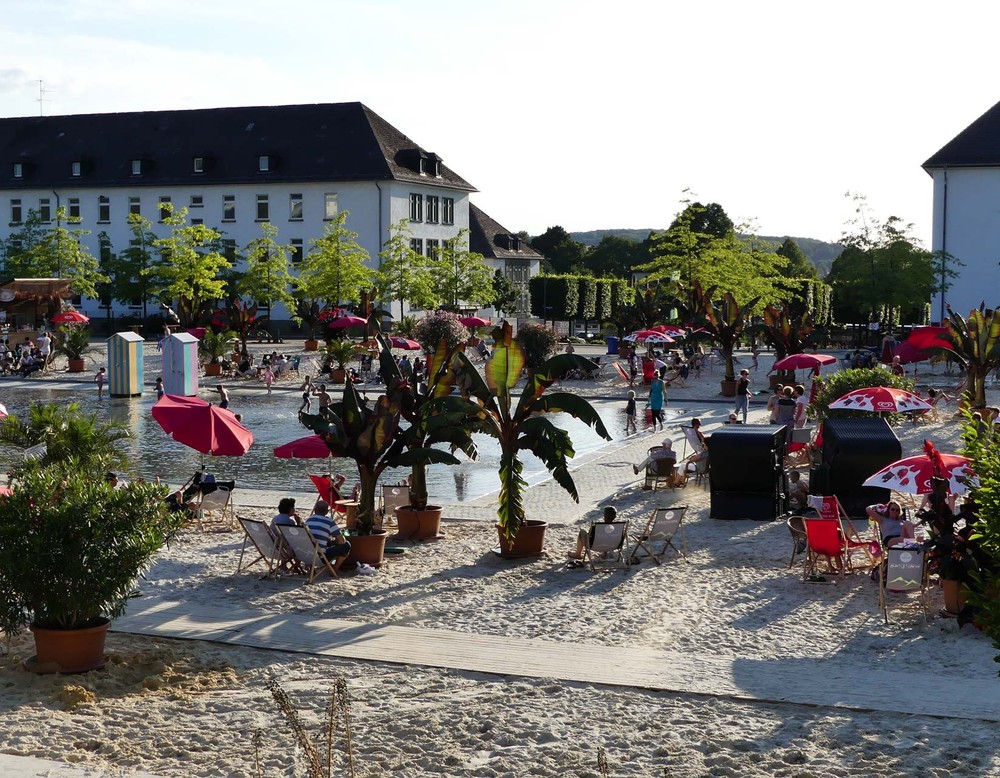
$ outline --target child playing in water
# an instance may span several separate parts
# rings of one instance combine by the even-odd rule
[[[272,386],[274,379],[274,374],[270,365],[268,365],[264,371],[263,380],[267,388],[267,394],[271,396],[272,390]]]
[[[632,432],[637,432],[636,419],[636,406],[635,391],[631,389],[628,393],[625,413],[626,415],[626,422],[625,435],[629,434],[630,427]]]
[[[96,375],[94,380],[98,388],[98,396],[100,400],[103,396],[103,389],[106,379],[106,368],[100,367]]]

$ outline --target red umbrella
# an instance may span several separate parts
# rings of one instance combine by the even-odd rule
[[[660,332],[661,334],[665,334],[672,337],[683,337],[688,333],[685,329],[676,325],[656,325],[648,329],[651,331]]]
[[[627,335],[622,339],[625,341],[640,343],[660,343],[667,344],[675,342],[673,338],[663,333],[652,330],[640,330]]]
[[[358,316],[350,315],[335,318],[328,324],[328,328],[333,329],[343,329],[355,326],[362,326],[367,324],[367,320]]]
[[[89,322],[89,317],[76,311],[65,311],[53,316],[50,321],[54,324],[84,324]]]
[[[0,404],[0,418],[4,418],[4,417],[8,416],[8,412],[6,408],[3,404]]]
[[[420,350],[422,347],[418,342],[405,338],[393,336],[389,339],[393,348],[397,348],[405,350]]]
[[[315,458],[319,459],[331,457],[332,453],[320,435],[309,435],[274,448],[274,455],[279,458],[291,458],[298,459]]]
[[[930,404],[918,396],[906,391],[889,387],[867,387],[850,392],[839,398],[829,405],[829,409],[845,409],[885,413],[901,413],[927,410],[931,408]]]
[[[799,353],[787,356],[775,362],[770,370],[778,370],[818,369],[821,366],[836,363],[838,359],[832,355]]]
[[[949,336],[950,330],[947,326],[932,325],[914,328],[904,343],[921,350],[940,349],[947,349],[953,346]]]
[[[900,364],[907,364],[924,361],[931,359],[934,355],[931,351],[925,350],[917,347],[907,340],[897,346],[892,355],[899,358]]]
[[[459,318],[460,323],[467,327],[476,327],[487,326],[491,324],[491,320],[476,316],[468,316]]]
[[[886,488],[904,493],[921,495],[931,493],[931,480],[934,475],[933,463],[926,454],[904,458],[884,467],[863,482],[863,486]],[[966,493],[968,484],[962,481],[971,481],[975,485],[976,477],[972,467],[972,459],[954,454],[940,454],[943,470],[942,477],[949,479],[949,491],[954,494]]]
[[[202,327],[198,327],[192,328],[186,330],[187,333],[200,340],[205,334],[208,328]]]
[[[198,398],[166,395],[152,407],[152,415],[162,428],[177,441],[204,454],[215,456],[241,456],[248,451],[254,440],[253,433],[237,421],[233,413]]]

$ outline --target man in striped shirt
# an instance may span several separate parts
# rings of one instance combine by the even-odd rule
[[[314,512],[306,521],[306,526],[332,565],[336,572],[350,551],[351,545],[344,536],[339,526],[329,516],[330,506],[327,501],[319,498],[314,507]]]

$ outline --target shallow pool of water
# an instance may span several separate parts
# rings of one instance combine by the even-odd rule
[[[273,448],[311,433],[298,423],[299,394],[278,391],[269,396],[262,391],[232,388],[230,410],[242,414],[244,424],[254,432],[255,442],[245,457],[205,457],[205,469],[224,479],[235,479],[238,487],[282,491],[313,490],[307,474],[326,472],[328,460],[292,460],[275,458]],[[167,437],[150,413],[156,394],[149,390],[140,398],[97,398],[94,387],[56,388],[39,383],[3,382],[0,386],[0,399],[11,414],[24,415],[31,401],[68,403],[78,400],[84,410],[97,412],[99,418],[124,422],[134,435],[125,445],[132,462],[132,475],[151,479],[157,476],[170,483],[181,483],[201,467],[202,455]],[[454,466],[439,465],[428,467],[428,490],[433,499],[448,503],[471,500],[498,489],[499,448],[489,436],[475,435],[480,457],[473,463],[459,453],[462,464]],[[594,430],[570,417],[557,413],[550,418],[571,433],[577,459],[608,445]],[[624,426],[623,402],[593,401],[612,438],[621,439]],[[347,476],[349,486],[356,480],[356,468],[350,460],[333,459],[332,470]],[[544,469],[540,461],[527,451],[522,456],[525,478],[539,475]],[[20,455],[6,446],[0,450],[0,461],[5,468]],[[399,482],[409,470],[390,470],[382,476],[385,483]],[[204,391],[200,396],[209,401],[216,399],[215,393]]]

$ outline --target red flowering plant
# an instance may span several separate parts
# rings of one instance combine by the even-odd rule
[[[927,545],[930,570],[942,579],[968,583],[978,568],[972,536],[972,527],[976,520],[974,500],[967,500],[959,513],[955,513],[949,493],[950,485],[946,468],[940,454],[930,441],[924,441],[924,451],[931,463],[933,476],[931,480],[932,491],[928,496],[928,507],[915,517],[927,528],[929,539]]]

